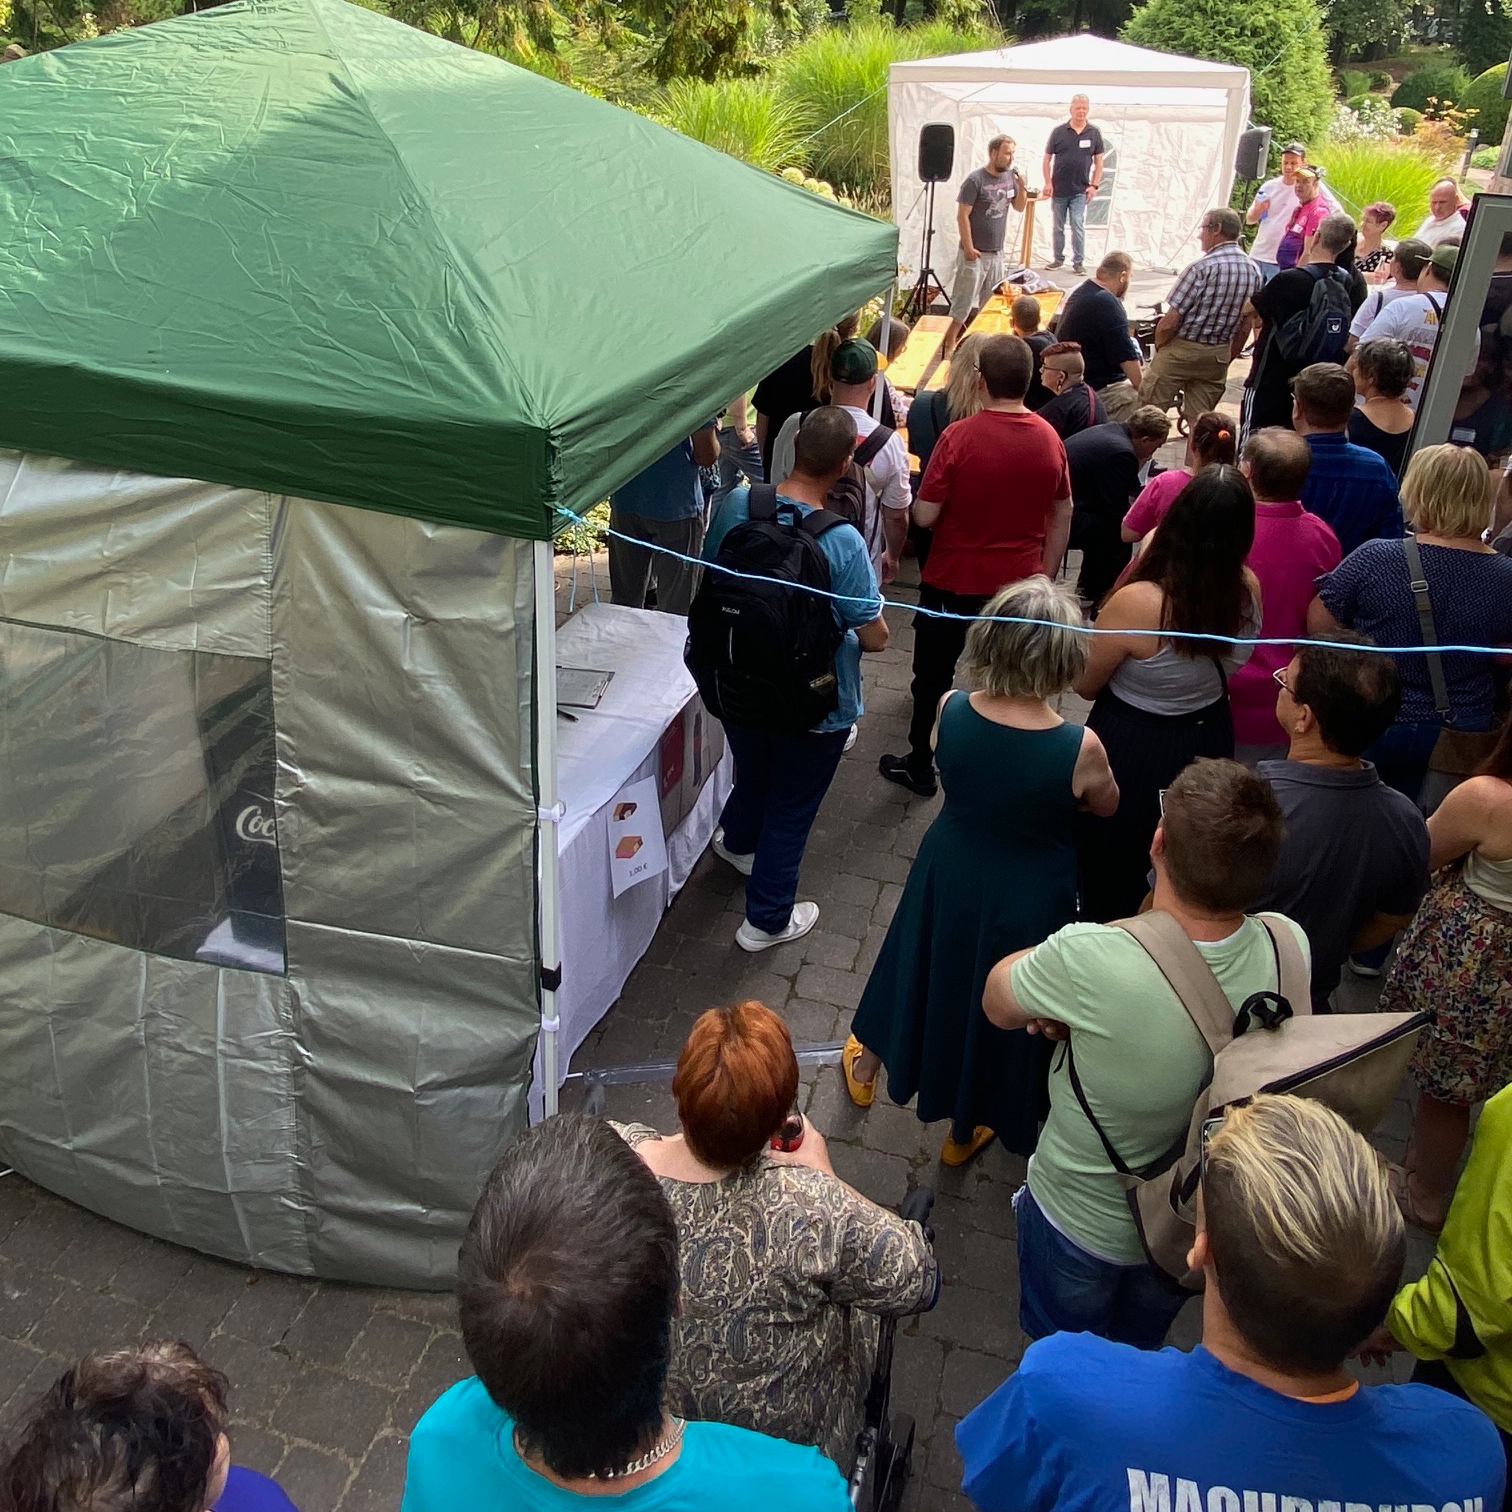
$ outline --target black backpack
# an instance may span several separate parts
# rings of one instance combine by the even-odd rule
[[[872,432],[856,446],[850,465],[830,489],[827,498],[827,509],[856,527],[870,547],[870,541],[865,503],[870,464],[896,432],[879,423]],[[880,495],[880,486],[873,481],[873,491]]]
[[[850,522],[828,509],[814,511],[791,523],[778,517],[777,491],[770,484],[756,484],[749,489],[748,520],[730,529],[713,561],[732,572],[706,569],[689,611],[684,660],[708,709],[721,722],[785,733],[808,731],[836,710],[839,701],[836,654],[844,635],[831,600],[801,589],[831,590],[830,566],[818,539],[828,531]]]
[[[1309,264],[1308,269],[1315,281],[1306,309],[1291,316],[1276,330],[1274,340],[1278,354],[1290,365],[1306,366],[1313,363],[1339,361],[1349,333],[1353,315],[1349,273],[1335,265]]]

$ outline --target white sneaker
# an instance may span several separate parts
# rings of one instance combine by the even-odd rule
[[[781,931],[773,933],[758,929],[746,921],[736,930],[736,942],[742,949],[753,953],[803,937],[813,929],[819,916],[819,907],[817,903],[804,901],[795,904],[786,927]]]
[[[843,749],[844,752],[849,752],[856,744],[858,737],[858,726],[854,724],[850,727]]]
[[[754,853],[740,854],[728,850],[724,843],[724,833],[722,829],[716,829],[711,840],[711,848],[715,854],[745,876],[752,875],[754,861]]]

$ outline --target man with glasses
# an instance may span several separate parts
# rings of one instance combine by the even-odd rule
[[[1375,767],[1360,756],[1394,722],[1400,698],[1394,658],[1372,650],[1303,643],[1286,667],[1276,670],[1276,714],[1290,741],[1286,759],[1262,761],[1257,770],[1269,780],[1285,821],[1280,853],[1257,906],[1284,914],[1304,928],[1312,951],[1313,1011],[1327,1013],[1347,955],[1382,945],[1409,922],[1428,887],[1429,838],[1426,823],[1414,803],[1382,781]],[[1341,631],[1330,638],[1368,649],[1372,642],[1355,632]]]
[[[1042,356],[1041,380],[1049,395],[1047,401],[1039,410],[1040,415],[1051,424],[1064,441],[1084,430],[1107,423],[1110,418],[1101,397],[1086,381],[1084,358],[1078,343],[1066,341],[1047,347]]]

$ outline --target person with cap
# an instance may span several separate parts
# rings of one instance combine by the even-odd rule
[[[1414,361],[1414,378],[1402,398],[1416,411],[1429,364],[1436,345],[1448,302],[1448,292],[1459,251],[1457,246],[1440,245],[1434,249],[1420,276],[1417,292],[1398,299],[1382,310],[1360,335],[1360,343],[1382,338],[1401,340],[1408,346]]]
[[[1012,166],[1016,144],[1011,136],[999,135],[989,140],[986,164],[971,171],[962,182],[957,197],[958,256],[950,297],[950,320],[941,349],[947,358],[960,340],[970,316],[990,298],[1002,282],[1008,210],[1023,211],[1027,202],[1027,186],[1021,173]]]
[[[1109,416],[1101,397],[1086,381],[1084,359],[1078,343],[1063,341],[1047,347],[1043,355],[1041,378],[1051,397],[1037,412],[1052,425],[1064,441],[1083,430],[1107,423]]]
[[[1371,323],[1386,307],[1404,296],[1416,293],[1422,272],[1430,260],[1434,248],[1423,242],[1409,236],[1401,240],[1392,251],[1387,267],[1387,283],[1373,287],[1355,315],[1345,347],[1346,352],[1352,352]]]
[[[1466,227],[1466,212],[1469,202],[1465,200],[1456,181],[1450,177],[1438,179],[1432,186],[1429,198],[1429,213],[1414,233],[1416,239],[1436,248],[1448,239],[1462,237]]]
[[[1249,253],[1258,265],[1265,281],[1275,276],[1279,270],[1278,249],[1298,202],[1294,187],[1297,172],[1306,166],[1307,148],[1301,141],[1291,141],[1282,151],[1282,174],[1263,183],[1246,213],[1246,223],[1259,226]],[[1324,190],[1320,196],[1332,207],[1330,198]]]
[[[861,467],[865,498],[864,517],[858,526],[869,550],[874,571],[882,583],[890,583],[896,576],[903,546],[907,538],[911,496],[909,455],[902,439],[892,428],[883,426],[873,413],[880,366],[876,349],[864,339],[852,338],[837,345],[830,360],[830,403],[845,410],[855,422],[857,437],[856,464]],[[796,413],[785,421],[774,444],[772,478],[783,478],[792,474],[795,452],[795,439],[804,416]],[[871,438],[884,429],[887,436],[879,443]]]

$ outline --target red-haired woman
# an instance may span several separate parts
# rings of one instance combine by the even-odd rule
[[[644,1125],[616,1126],[661,1181],[677,1218],[683,1283],[668,1390],[668,1410],[686,1418],[721,1421],[818,1447],[848,1468],[877,1348],[875,1315],[904,1316],[932,1307],[939,1288],[939,1269],[920,1226],[876,1205],[836,1178],[823,1137],[805,1120],[801,1145],[789,1154],[771,1148],[795,1107],[799,1074],[787,1025],[775,1012],[756,1001],[704,1012],[688,1036],[673,1083],[681,1131],[667,1137]]]

